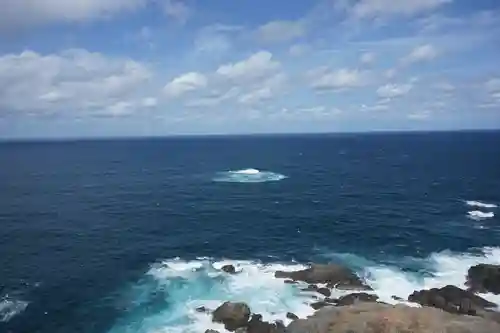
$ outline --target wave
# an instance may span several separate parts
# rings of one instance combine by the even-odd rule
[[[226,182],[249,183],[255,183],[268,182],[279,181],[287,178],[286,176],[281,174],[268,171],[261,171],[257,169],[251,168],[239,170],[230,171],[226,171],[217,173],[213,179],[213,181],[220,182]]]
[[[490,203],[486,203],[479,201],[465,201],[466,205],[473,207],[488,208],[496,208],[499,207],[495,204]]]
[[[28,302],[10,297],[6,295],[0,298],[0,322],[7,322],[15,316],[21,313],[25,310],[28,305]]]
[[[477,220],[482,220],[495,217],[493,212],[471,211],[468,212],[468,216],[470,219]]]
[[[305,265],[294,263],[277,263],[265,264],[258,261],[215,260],[206,258],[188,261],[177,258],[154,264],[141,280],[130,290],[128,302],[129,306],[124,317],[111,329],[110,333],[126,333],[130,332],[143,333],[185,333],[204,332],[207,328],[226,332],[220,324],[212,323],[210,315],[197,312],[196,308],[201,306],[213,310],[225,301],[242,301],[247,303],[254,313],[262,313],[263,319],[268,321],[281,320],[287,324],[286,312],[291,312],[301,317],[306,317],[315,311],[309,306],[321,295],[311,292],[303,292],[299,290],[306,285],[289,285],[274,277],[275,270],[294,270],[303,269]],[[465,289],[466,272],[470,267],[479,263],[500,264],[500,248],[485,248],[478,254],[444,252],[436,253],[426,258],[401,258],[388,264],[384,264],[351,254],[332,254],[338,259],[340,255],[344,263],[356,270],[365,279],[382,301],[393,304],[400,303],[393,296],[405,299],[415,290],[439,287],[452,284]],[[240,273],[232,275],[221,272],[220,268],[227,264],[233,264]],[[500,305],[500,295],[482,294],[481,296]],[[349,291],[332,290],[332,297],[338,297],[349,293]]]

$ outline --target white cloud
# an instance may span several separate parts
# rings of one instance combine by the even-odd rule
[[[500,78],[491,78],[493,79],[489,79],[485,84],[485,87],[488,92],[492,93],[496,92],[500,92]]]
[[[423,121],[428,120],[431,116],[431,112],[427,110],[423,110],[425,111],[421,111],[410,113],[408,116],[409,119],[419,121]]]
[[[402,59],[402,64],[408,65],[414,63],[430,61],[438,57],[439,53],[437,49],[433,45],[429,44],[425,44],[417,47],[412,50],[407,56]]]
[[[305,35],[306,31],[305,27],[303,22],[299,21],[273,21],[260,26],[257,30],[257,36],[259,40],[270,43],[275,42],[284,42],[296,39]]]
[[[219,75],[225,78],[241,83],[256,80],[269,75],[274,72],[280,67],[280,62],[273,60],[272,53],[265,51],[259,51],[248,58],[239,62],[223,65],[218,68],[216,72]]]
[[[371,52],[367,52],[363,54],[362,54],[360,58],[360,62],[363,64],[367,65],[372,64],[375,60],[376,56],[375,53]]]
[[[163,0],[165,1],[164,6],[164,8],[166,15],[178,21],[178,22],[185,23],[191,14],[191,10],[187,5],[187,4],[180,0]]]
[[[97,18],[104,18],[122,12],[131,11],[139,8],[145,5],[148,0],[74,0],[70,1],[66,0],[8,0],[2,2],[2,8],[0,11],[0,30],[11,30],[16,28],[48,23],[61,22],[76,22],[89,20]]]
[[[252,90],[248,92],[243,94],[238,98],[238,102],[244,104],[255,104],[265,100],[268,100],[277,96],[277,95],[283,88],[286,81],[286,77],[284,73],[279,73],[266,80],[255,85]]]
[[[205,75],[197,72],[190,72],[179,76],[175,78],[164,87],[164,93],[168,96],[174,98],[179,97],[184,94],[190,92],[206,87],[208,81]]]
[[[437,89],[446,92],[452,92],[456,90],[456,87],[450,83],[445,81],[437,83],[433,86]]]
[[[382,98],[393,98],[403,96],[409,93],[412,88],[412,84],[405,84],[401,85],[395,84],[387,84],[382,86],[377,89],[377,94]]]
[[[142,106],[149,108],[157,106],[158,102],[157,98],[151,97],[147,97],[143,99],[142,100]]]
[[[301,56],[308,52],[310,50],[310,46],[309,46],[306,44],[295,44],[289,47],[289,54],[296,57]]]
[[[309,72],[309,76],[311,80],[311,85],[314,89],[319,90],[342,89],[357,87],[365,85],[367,81],[366,75],[358,70],[351,70],[345,68],[333,71],[324,68],[320,68]]]
[[[226,91],[216,90],[207,95],[189,100],[184,104],[188,107],[207,107],[219,105],[223,102],[231,99],[235,97],[239,94],[241,89],[238,87],[231,87]]]
[[[352,15],[356,18],[373,18],[383,16],[399,15],[406,16],[411,16],[435,9],[443,5],[451,3],[454,0],[360,0],[350,8]]]
[[[26,51],[19,54],[8,54],[0,57],[0,109],[34,114],[38,111],[55,110],[70,112],[75,111],[92,111],[109,109],[115,113],[118,107],[111,108],[119,102],[128,102],[140,95],[144,86],[150,79],[152,74],[146,65],[126,58],[111,58],[98,53],[93,53],[80,49],[74,49],[55,54],[44,55],[31,51]]]

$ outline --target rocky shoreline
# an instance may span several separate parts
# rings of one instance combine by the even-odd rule
[[[241,302],[225,302],[213,311],[202,307],[195,310],[212,317],[213,322],[223,324],[227,331],[240,333],[404,333],[500,333],[500,314],[497,310],[497,305],[477,295],[478,292],[500,294],[500,265],[488,265],[482,264],[470,267],[466,279],[467,290],[452,285],[426,290],[416,290],[406,300],[394,298],[395,300],[409,303],[394,305],[380,302],[377,295],[371,293],[372,289],[350,269],[335,264],[322,265],[314,264],[306,269],[292,272],[276,271],[274,277],[290,284],[304,283],[308,286],[300,290],[307,292],[314,292],[324,297],[310,304],[316,312],[307,318],[300,318],[291,312],[286,315],[292,322],[287,326],[281,321],[271,323],[263,321],[261,314],[253,314],[249,306]],[[346,295],[335,299],[331,298],[332,290],[341,290],[351,292]],[[239,274],[233,265],[225,265],[221,270],[228,274]],[[219,333],[213,330],[208,330],[204,333]]]

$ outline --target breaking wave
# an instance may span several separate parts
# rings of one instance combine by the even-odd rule
[[[482,220],[495,217],[493,212],[471,211],[470,211],[467,213],[469,218],[475,220]]]
[[[21,313],[25,310],[28,305],[28,302],[10,297],[6,295],[0,298],[0,322],[7,322],[15,316]]]
[[[497,205],[495,204],[490,203],[486,203],[479,201],[465,201],[465,203],[469,206],[473,207],[486,208],[497,208]]]
[[[249,305],[253,312],[262,314],[265,321],[281,320],[287,324],[286,312],[291,312],[303,318],[314,312],[310,306],[320,295],[313,292],[304,292],[299,289],[306,285],[289,285],[274,277],[275,270],[295,270],[302,269],[306,266],[295,263],[278,263],[266,264],[256,261],[215,260],[204,258],[188,261],[177,258],[154,264],[141,280],[127,294],[126,300],[128,305],[123,318],[116,323],[109,333],[185,333],[204,332],[207,328],[226,332],[220,324],[212,323],[210,315],[195,311],[200,306],[213,310],[225,301],[243,301]],[[414,291],[426,288],[440,287],[451,284],[464,288],[467,271],[471,266],[479,263],[500,264],[500,248],[485,248],[479,254],[442,252],[433,254],[426,258],[402,258],[398,261],[390,264],[383,264],[354,255],[341,254],[349,267],[359,267],[356,272],[365,279],[382,301],[393,304],[398,303],[393,296],[405,299]],[[232,275],[221,272],[220,268],[226,264],[233,264],[240,273]],[[485,298],[500,305],[500,295],[484,294]],[[332,290],[332,298],[350,293],[348,291]],[[324,257],[339,257],[334,252]]]
[[[268,171],[261,171],[257,169],[251,168],[239,170],[230,171],[226,171],[217,173],[213,179],[213,181],[220,182],[226,182],[249,183],[255,183],[268,182],[279,181],[287,178],[286,176],[281,174]]]

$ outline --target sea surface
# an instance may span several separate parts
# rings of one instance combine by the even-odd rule
[[[221,327],[210,322],[210,316],[194,311],[199,305],[213,309],[226,300],[244,301],[267,320],[284,319],[287,311],[303,316],[311,313],[311,296],[272,277],[276,269],[298,269],[310,262],[346,264],[365,278],[383,300],[394,303],[392,296],[407,297],[413,290],[452,284],[463,287],[467,268],[479,262],[500,264],[500,132],[451,132],[447,133],[418,133],[250,136],[44,142],[6,142],[0,144],[0,332],[25,333],[193,333]],[[241,273],[233,276],[221,272],[218,268],[227,263],[234,264]],[[483,295],[499,304],[499,296]]]

